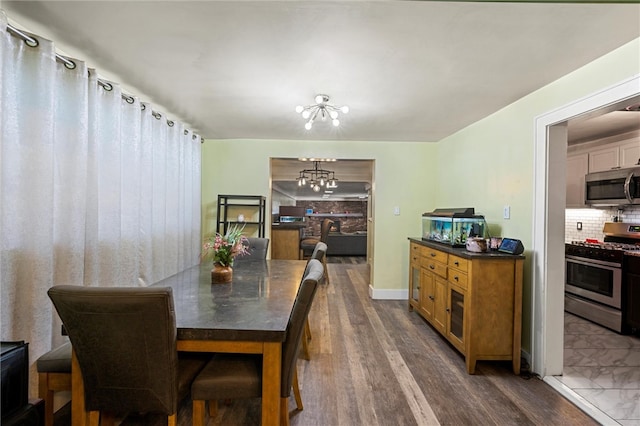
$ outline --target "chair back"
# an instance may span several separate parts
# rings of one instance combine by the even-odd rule
[[[316,259],[322,262],[328,248],[327,244],[323,242],[318,242],[320,243],[317,243],[311,256],[311,259]]]
[[[327,243],[328,236],[332,225],[334,224],[334,221],[328,218],[325,218],[321,224],[321,232],[320,241],[324,243]]]
[[[48,293],[67,331],[77,357],[85,386],[85,406],[88,411],[103,411],[115,414],[123,414],[131,412],[156,412],[171,415],[177,412],[178,398],[178,363],[176,345],[177,337],[172,289],[168,287],[149,288],[131,287],[117,287],[113,288],[72,286],[55,286],[49,289]]]
[[[248,250],[248,253],[242,256],[237,256],[234,261],[234,267],[239,263],[251,260],[262,260],[266,259],[269,243],[269,238],[250,237],[246,239],[246,240],[245,248],[246,246]]]
[[[282,398],[288,397],[292,386],[295,364],[297,360],[301,344],[301,340],[305,322],[309,313],[316,291],[319,282],[323,276],[323,267],[320,261],[312,258],[307,264],[294,304],[290,317],[288,326],[286,339],[283,345],[282,362],[282,372],[281,395]]]

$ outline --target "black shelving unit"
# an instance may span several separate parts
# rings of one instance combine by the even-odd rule
[[[238,195],[218,195],[217,208],[217,232],[223,235],[226,233],[230,225],[239,224],[258,226],[258,237],[265,237],[266,200],[266,196]],[[238,221],[236,216],[229,217],[230,210],[235,210],[240,211],[245,210],[252,214],[251,218],[255,217],[256,211],[258,216],[258,221]],[[249,219],[251,217],[245,216]]]

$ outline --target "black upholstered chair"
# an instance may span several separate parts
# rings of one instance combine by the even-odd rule
[[[302,237],[299,244],[300,253],[299,258],[304,259],[313,252],[318,242],[322,242],[326,244],[327,240],[331,227],[334,223],[334,221],[328,218],[324,218],[321,224],[320,236],[316,236]]]
[[[191,396],[193,400],[193,426],[201,426],[205,424],[205,402],[209,400],[209,415],[215,416],[217,409],[217,400],[260,397],[262,392],[262,360],[261,355],[217,354],[200,373],[193,382],[191,390]],[[288,406],[288,399],[293,385],[297,408],[302,410],[303,408],[299,390],[296,365],[305,321],[308,315],[318,284],[323,274],[322,264],[317,260],[313,259],[308,262],[299,288],[289,320],[286,339],[283,344],[282,353],[281,399],[280,407],[281,425],[289,425]]]
[[[237,256],[234,261],[234,267],[247,261],[260,260],[266,259],[268,250],[269,242],[269,238],[255,237],[248,237],[245,245],[249,252],[245,255],[241,256]]]
[[[71,377],[72,347],[70,342],[68,342],[44,354],[37,359],[36,364],[38,375],[38,397],[44,401],[44,426],[53,426],[54,422],[54,393],[60,391],[71,391]]]
[[[49,289],[48,293],[67,331],[82,374],[85,394],[84,403],[91,424],[108,423],[129,413],[160,413],[168,416],[168,425],[176,425],[179,401],[188,395],[192,380],[207,362],[206,354],[186,353],[179,357],[176,347],[176,329],[174,308],[171,288],[55,286]]]

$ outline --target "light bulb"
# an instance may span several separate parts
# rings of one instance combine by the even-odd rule
[[[302,113],[302,117],[305,119],[308,119],[309,118],[311,114],[309,110],[304,110]]]
[[[309,123],[308,121],[305,125],[305,129],[307,130],[310,130],[312,128],[312,124],[310,120]]]
[[[316,184],[313,188],[314,192],[318,192],[320,191],[320,187],[317,185]]]
[[[315,102],[318,103],[318,104],[323,102],[324,98],[322,95],[317,95],[315,98]]]
[[[303,177],[301,180],[301,185],[303,185],[303,187],[306,183],[306,179]]]
[[[346,114],[349,112],[349,107],[347,106],[343,106],[340,108],[343,113]]]
[[[334,125],[335,127],[339,126],[340,122],[338,119],[336,119],[332,120],[333,127]]]
[[[300,105],[297,105],[295,109],[296,113],[301,113],[304,109],[304,107]]]
[[[338,115],[338,113],[339,112],[331,110],[329,114],[332,119],[337,119]]]
[[[325,182],[324,178],[320,178],[320,184],[322,187],[325,183]]]

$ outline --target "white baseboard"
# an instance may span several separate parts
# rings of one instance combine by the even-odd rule
[[[408,301],[408,289],[375,289],[369,284],[369,295],[372,299],[381,300],[404,300]]]

